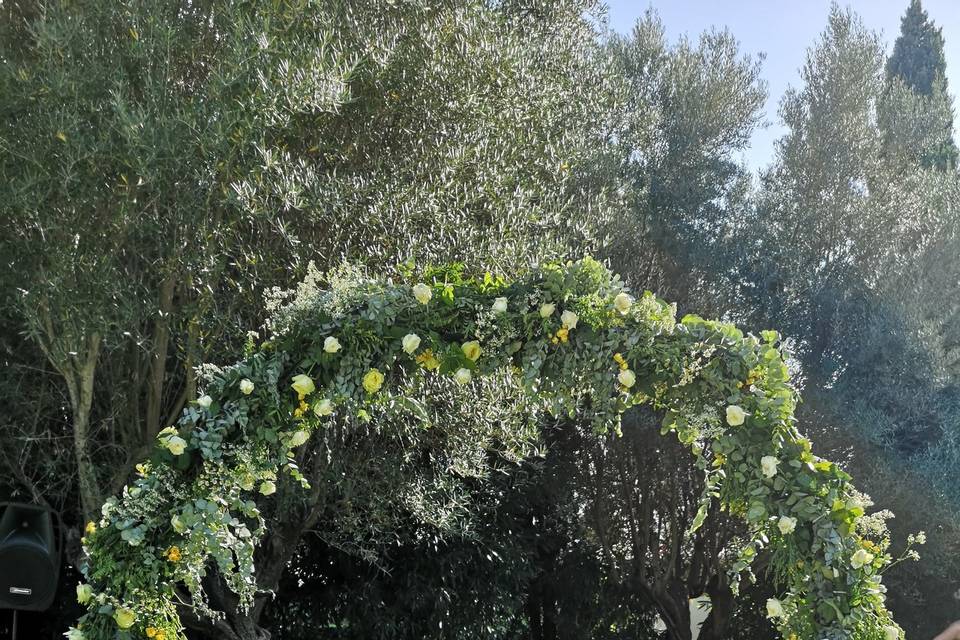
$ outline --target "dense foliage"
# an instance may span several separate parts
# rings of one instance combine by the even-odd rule
[[[620,414],[633,404],[647,404],[664,413],[663,432],[674,432],[698,459],[709,479],[692,530],[701,527],[713,498],[749,522],[749,531],[731,568],[735,575],[747,570],[760,551],[770,548],[769,570],[787,594],[767,601],[767,611],[785,637],[884,639],[901,637],[885,609],[879,571],[890,562],[885,540],[870,540],[857,525],[865,511],[848,484],[849,477],[835,465],[814,456],[792,420],[796,400],[774,331],[759,338],[743,335],[735,327],[690,316],[675,324],[672,307],[646,293],[636,302],[600,264],[587,259],[564,267],[549,267],[515,283],[434,278],[428,283],[394,285],[375,279],[351,280],[284,309],[275,322],[275,335],[243,361],[216,374],[196,406],[187,409],[177,426],[160,432],[157,454],[139,469],[142,477],[104,505],[101,522],[87,526],[88,584],[79,588],[92,609],[72,633],[74,638],[112,638],[118,628],[142,637],[180,638],[176,585],[185,584],[193,606],[209,614],[200,583],[210,561],[216,563],[242,608],[252,606],[255,590],[253,555],[264,526],[253,496],[274,494],[280,471],[307,485],[294,459],[294,449],[332,429],[350,429],[363,422],[389,425],[396,415],[416,415],[429,435],[430,419],[418,399],[423,377],[446,376],[455,384],[469,385],[474,378],[510,369],[532,402],[552,416],[580,417],[597,434],[620,431]],[[340,454],[328,444],[331,458]]]

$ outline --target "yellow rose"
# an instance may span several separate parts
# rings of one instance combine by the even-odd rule
[[[747,414],[739,405],[731,405],[726,408],[726,421],[731,426],[739,426],[743,424]]]
[[[324,339],[323,348],[324,352],[329,353],[334,353],[338,352],[341,348],[341,344],[337,338],[332,336],[329,336]]]
[[[478,341],[470,341],[462,344],[461,349],[465,356],[475,363],[481,354],[481,347]]]
[[[178,456],[184,453],[187,443],[184,439],[178,436],[171,436],[165,439],[164,445],[173,455]]]
[[[415,353],[419,347],[422,339],[415,333],[409,333],[402,340],[402,347],[404,352],[411,355]]]
[[[97,526],[93,521],[89,521],[85,527],[85,532],[87,535],[91,535],[97,531]]]
[[[374,368],[365,374],[362,380],[362,384],[367,393],[371,394],[376,392],[381,388],[384,381],[384,376],[378,369]]]
[[[329,399],[322,399],[314,405],[313,410],[315,414],[319,417],[327,416],[333,413],[333,402]]]
[[[432,296],[432,291],[431,287],[423,283],[418,283],[413,288],[413,294],[414,296],[420,304],[427,304],[430,300]]]
[[[633,302],[633,298],[629,295],[621,291],[614,299],[614,306],[617,311],[623,315],[628,314]]]
[[[77,603],[82,604],[87,604],[93,597],[93,590],[90,584],[79,584],[76,588]]]
[[[768,478],[773,478],[777,473],[777,468],[780,461],[774,456],[765,456],[761,458],[761,466],[764,477]]]
[[[241,380],[239,387],[241,392],[245,395],[250,395],[253,391],[255,387],[254,383],[250,380],[245,378],[246,379]]]
[[[289,441],[289,447],[297,447],[302,445],[308,441],[309,437],[309,432],[302,430],[298,430],[291,435]]]
[[[172,546],[166,551],[166,556],[169,561],[173,563],[179,562],[182,558],[181,552],[178,546]]]
[[[864,549],[858,549],[851,558],[851,566],[856,569],[859,569],[873,561],[874,555],[868,552]]]
[[[460,384],[465,385],[471,381],[472,375],[470,370],[465,368],[461,368],[456,371],[454,375],[454,379]]]
[[[299,374],[291,378],[293,382],[291,386],[300,396],[307,396],[315,390],[315,386],[313,380],[308,376],[304,374]]]
[[[128,629],[132,627],[136,620],[136,613],[130,609],[120,607],[122,608],[115,609],[113,616],[114,619],[119,628],[124,629]]]
[[[782,516],[779,520],[777,525],[780,531],[783,535],[787,535],[791,533],[795,530],[797,524],[797,520],[798,519],[786,516]]]
[[[268,496],[276,492],[276,486],[274,482],[270,480],[266,480],[261,483],[259,488],[259,492],[264,496]]]
[[[767,615],[768,618],[779,618],[784,616],[785,612],[781,602],[775,598],[769,598],[766,603]]]

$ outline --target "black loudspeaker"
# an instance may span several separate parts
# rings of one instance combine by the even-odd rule
[[[42,506],[12,503],[0,503],[0,579],[0,608],[33,611],[44,611],[51,606],[58,586],[62,540],[62,527],[55,526],[55,519],[59,525],[59,516],[53,510]]]

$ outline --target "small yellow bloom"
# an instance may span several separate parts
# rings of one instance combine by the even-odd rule
[[[362,384],[367,393],[371,394],[377,392],[382,387],[384,380],[384,376],[377,368],[373,368],[365,374],[362,380]]]
[[[145,631],[146,636],[149,638],[155,638],[157,634],[158,630],[156,628],[152,627],[147,627]]]
[[[567,343],[569,338],[569,331],[566,327],[562,327],[556,332],[556,336],[559,340],[559,341],[563,343]]]
[[[431,349],[427,349],[416,357],[416,361],[428,370],[438,369],[441,363],[434,355]]]
[[[178,546],[172,546],[166,551],[166,556],[169,561],[173,563],[177,563],[182,559],[182,555],[180,550]]]
[[[86,524],[85,528],[85,532],[87,535],[91,535],[97,531],[97,526],[92,520]]]
[[[462,344],[461,349],[465,356],[475,363],[481,354],[481,347],[478,341],[470,341]]]

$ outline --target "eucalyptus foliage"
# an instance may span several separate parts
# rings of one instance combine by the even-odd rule
[[[784,595],[767,603],[768,613],[785,637],[880,640],[901,637],[885,608],[880,572],[890,561],[883,542],[871,541],[857,525],[864,513],[843,470],[815,456],[793,422],[796,400],[776,331],[747,337],[733,326],[689,316],[675,322],[674,308],[647,292],[635,300],[601,264],[586,260],[547,266],[511,283],[489,276],[474,280],[445,269],[419,283],[361,277],[278,311],[273,335],[240,362],[217,373],[198,402],[186,410],[176,426],[162,431],[151,459],[139,467],[140,477],[104,505],[100,523],[90,523],[84,545],[89,556],[82,598],[91,608],[71,632],[75,638],[105,639],[119,637],[181,638],[178,603],[185,587],[194,606],[205,609],[202,576],[215,564],[244,607],[252,603],[256,588],[253,551],[265,532],[257,503],[275,491],[279,473],[307,484],[294,460],[294,450],[339,423],[357,425],[423,412],[418,390],[428,379],[439,378],[465,385],[508,370],[533,402],[549,414],[579,419],[597,432],[618,433],[623,410],[645,403],[664,413],[663,433],[673,432],[691,450],[708,479],[696,530],[714,499],[749,524],[732,572],[745,573],[758,553],[768,549],[770,570]]]

